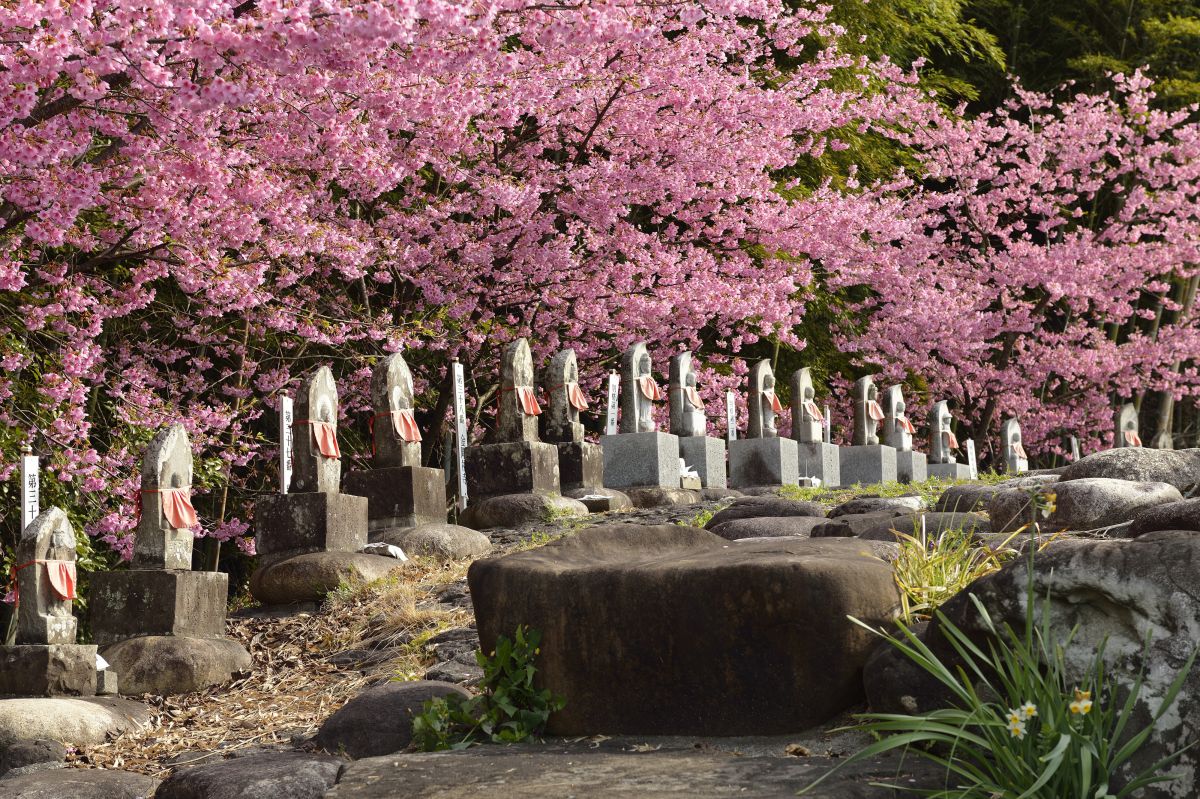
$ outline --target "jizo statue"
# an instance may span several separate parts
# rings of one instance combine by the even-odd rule
[[[810,368],[806,367],[794,371],[791,378],[792,416],[792,437],[802,443],[822,442],[824,418],[819,407],[815,401],[815,392]]]
[[[1139,433],[1139,422],[1136,406],[1132,403],[1126,403],[1119,408],[1116,417],[1116,433],[1114,443],[1114,448],[1127,447],[1139,447],[1143,446]]]
[[[1016,473],[1028,471],[1028,458],[1023,446],[1020,426],[1016,418],[1009,418],[1003,422],[1001,428],[1006,464],[1009,471]]]
[[[915,429],[906,414],[906,405],[902,392],[902,386],[896,385],[888,388],[885,394],[883,406],[884,410],[884,443],[900,451],[911,451]]]
[[[421,435],[414,416],[414,404],[415,396],[412,375],[401,353],[396,352],[390,355],[377,365],[372,376],[371,392],[373,411],[372,423],[373,451],[373,464],[375,468],[414,467],[421,465]]]
[[[193,458],[187,432],[181,424],[176,424],[158,432],[145,451],[141,473],[140,507],[141,512],[136,533],[132,565],[136,569],[190,570],[194,537],[193,529],[199,523],[191,501]]]
[[[956,457],[954,451],[958,449],[958,442],[952,430],[952,417],[946,401],[939,401],[933,404],[928,417],[929,431],[929,463],[936,464],[956,464]]]
[[[749,389],[747,399],[748,412],[747,431],[747,438],[773,438],[778,437],[776,417],[783,411],[783,407],[776,393],[776,382],[769,360],[762,360],[752,366],[748,376]]]
[[[584,440],[584,428],[579,416],[580,412],[589,408],[579,384],[579,376],[576,356],[572,348],[557,353],[551,358],[543,373],[542,385],[548,400],[548,408],[543,420],[543,437],[547,442],[558,443],[580,442]]]
[[[657,430],[657,425],[653,417],[653,403],[665,398],[661,390],[654,381],[651,360],[645,343],[637,343],[630,347],[622,356],[621,373],[621,414],[619,426],[619,433],[634,433],[653,432]]]
[[[672,357],[670,364],[669,391],[670,433],[680,437],[697,437],[706,435],[707,422],[703,403],[698,390],[697,378],[693,365],[691,351],[685,351]]]
[[[310,373],[301,384],[296,401],[293,435],[294,443],[291,491],[299,493],[305,492],[336,493],[340,491],[341,468],[337,430],[339,402],[336,383],[329,367],[322,366]]]
[[[855,382],[853,391],[855,420],[852,442],[854,446],[872,446],[879,445],[878,424],[885,419],[883,410],[878,401],[878,391],[871,377],[864,377]]]
[[[72,603],[76,596],[76,540],[73,528],[65,512],[52,506],[39,514],[23,531],[16,550],[17,610],[17,645],[75,644],[77,623],[72,611]]]
[[[497,427],[495,441],[500,442],[539,442],[537,417],[543,413],[536,396],[533,360],[527,340],[521,337],[507,346],[503,354],[501,365],[501,381]]]

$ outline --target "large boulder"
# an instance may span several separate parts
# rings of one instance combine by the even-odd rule
[[[1189,531],[1151,532],[1134,540],[1097,540],[1064,539],[1033,557],[1032,589],[1039,603],[1049,602],[1050,642],[1064,642],[1074,629],[1072,644],[1064,649],[1065,664],[1072,679],[1081,680],[1103,644],[1108,673],[1128,687],[1144,667],[1145,681],[1134,718],[1143,725],[1196,646],[1200,624],[1200,537]],[[949,620],[977,641],[985,641],[988,633],[968,593],[978,598],[998,626],[1007,624],[1019,631],[1024,630],[1030,572],[1028,559],[1016,559],[999,571],[980,579],[941,607]],[[864,679],[871,708],[883,712],[923,712],[946,704],[949,698],[929,675],[886,645],[869,663]],[[1147,768],[1170,751],[1200,736],[1200,664],[1189,673],[1177,706],[1164,716],[1150,740],[1138,750],[1133,761],[1135,770]],[[1139,791],[1138,797],[1192,797],[1200,787],[1197,777],[1200,753],[1190,749],[1170,771],[1186,775],[1185,780]],[[955,654],[935,620],[921,637],[945,663],[956,663]]]
[[[323,799],[327,791],[334,786],[345,764],[335,757],[295,752],[260,752],[175,771],[154,793],[154,799]]]
[[[1150,532],[1166,530],[1187,530],[1200,532],[1200,497],[1164,504],[1148,508],[1138,513],[1127,533],[1127,537],[1137,537]]]
[[[321,601],[326,594],[343,584],[357,582],[368,582],[385,577],[393,571],[405,567],[405,562],[385,556],[349,552],[330,552],[304,553],[257,569],[250,578],[250,593],[266,606]]]
[[[321,726],[316,736],[316,743],[331,754],[343,754],[355,759],[389,754],[405,750],[412,740],[412,726],[414,717],[422,712],[426,701],[453,693],[468,697],[469,693],[460,686],[445,682],[425,681],[392,682],[365,689],[327,719]]]
[[[971,513],[931,512],[929,513],[895,517],[859,534],[859,538],[869,540],[892,541],[896,540],[896,531],[913,536],[921,530],[923,523],[925,532],[930,536],[936,536],[950,530],[962,530],[977,537],[992,532],[988,518],[981,514]]]
[[[8,799],[148,799],[153,796],[159,780],[145,775],[117,770],[63,768],[50,771],[42,771],[7,777],[0,781],[0,795]]]
[[[813,538],[858,536],[881,525],[889,524],[898,517],[893,511],[887,510],[875,512],[843,515],[836,518],[832,518],[813,528],[811,535]]]
[[[494,496],[472,501],[459,520],[462,525],[477,530],[482,530],[499,527],[508,528],[518,528],[534,524],[542,524],[557,518],[589,515],[588,507],[578,500],[558,495],[525,493]]]
[[[45,738],[22,739],[0,748],[0,776],[20,774],[62,767],[66,756],[66,749],[63,743],[56,740]]]
[[[705,525],[705,529],[712,530],[725,523],[741,519],[758,518],[811,517],[824,518],[826,514],[824,508],[819,503],[785,499],[776,495],[763,495],[736,499],[731,505],[715,513]]]
[[[538,665],[538,684],[567,699],[565,708],[551,717],[549,731],[563,735],[612,733],[712,735],[770,734],[797,731],[818,724],[862,699],[860,670],[872,644],[871,635],[847,619],[849,615],[875,626],[893,619],[899,599],[890,568],[871,543],[847,539],[774,538],[730,543],[710,533],[681,525],[643,526],[627,524],[593,528],[535,550],[475,561],[468,574],[482,649],[491,652],[500,635],[510,636],[522,624],[543,634]]]
[[[119,691],[125,695],[153,694],[163,696],[198,691],[227,681],[235,674],[248,672],[252,665],[251,656],[241,644],[229,638],[196,638],[177,636],[143,636],[122,641],[102,649],[101,654],[119,676]]]
[[[1135,482],[1106,478],[1081,478],[1059,483],[1040,490],[1054,493],[1056,509],[1047,519],[1039,520],[1043,529],[1050,531],[1067,530],[1080,531],[1101,529],[1130,521],[1147,508],[1181,500],[1182,496],[1174,486],[1161,482]],[[989,504],[989,515],[995,532],[1013,531],[1034,520],[1034,505],[1030,490],[1006,489],[997,493]]]
[[[49,739],[75,745],[84,746],[100,743],[150,723],[152,713],[144,703],[118,698],[22,698],[0,699],[0,750],[24,739]]]
[[[624,491],[635,508],[644,509],[664,507],[675,505],[687,505],[694,504],[700,501],[700,491],[691,489],[656,486],[646,486],[644,487],[626,487]]]
[[[966,483],[951,486],[944,491],[936,502],[933,511],[940,512],[965,513],[986,510],[988,504],[994,495],[1001,489],[993,485],[977,483]]]
[[[825,524],[828,520],[823,517],[809,516],[775,516],[734,519],[712,527],[705,527],[711,532],[728,540],[769,537],[790,536],[809,537],[815,527]]]
[[[490,553],[492,549],[491,541],[486,535],[466,527],[445,523],[431,523],[412,528],[394,528],[375,538],[379,541],[400,547],[407,555],[429,557],[442,562],[465,559],[473,559]]]
[[[922,511],[927,508],[927,503],[923,497],[914,495],[895,497],[862,496],[846,501],[832,509],[828,514],[831,519],[846,515],[857,515],[869,513],[888,512],[898,515]]]
[[[1185,491],[1200,482],[1200,449],[1161,450],[1138,447],[1125,447],[1093,453],[1063,469],[1058,480],[1064,482],[1087,478],[1108,478],[1139,482],[1164,482],[1172,485],[1181,491]]]

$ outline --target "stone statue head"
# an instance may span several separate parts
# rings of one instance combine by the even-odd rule
[[[653,417],[653,402],[662,397],[653,379],[652,362],[645,343],[636,343],[626,350],[622,357],[621,372],[621,415],[619,429],[619,433],[629,433],[652,432],[658,429]]]
[[[1119,408],[1117,415],[1117,430],[1114,442],[1114,448],[1121,447],[1132,447],[1143,446],[1140,438],[1138,413],[1134,403],[1126,403]]]
[[[338,396],[336,383],[329,367],[321,366],[308,374],[301,384],[296,401],[293,435],[294,445],[291,491],[298,493],[336,493],[340,491],[341,464],[339,447],[336,441],[336,432],[338,421]]]
[[[946,401],[937,401],[931,408],[928,419],[929,426],[930,446],[929,462],[935,464],[952,464],[957,462],[954,450],[957,443],[952,431],[952,417]]]
[[[853,437],[853,446],[879,445],[878,425],[882,418],[882,410],[878,402],[878,391],[871,377],[863,377],[856,381],[853,389],[855,421]]]
[[[913,442],[911,423],[906,416],[906,406],[900,385],[895,385],[888,388],[885,394],[883,405],[884,413],[884,443],[900,451],[911,451]]]
[[[1028,467],[1027,455],[1024,449],[1020,426],[1017,418],[1009,418],[1004,421],[1001,427],[1006,463],[1009,471],[1016,473],[1027,471]]]
[[[415,394],[412,375],[401,353],[397,352],[388,356],[377,364],[372,374],[371,393],[373,413],[372,432],[374,451],[372,463],[375,468],[385,468],[421,465],[421,443],[414,416]]]
[[[800,442],[807,443],[819,442],[823,441],[822,430],[823,417],[815,401],[815,392],[810,368],[805,367],[794,371],[791,378],[792,416],[792,437]]]
[[[680,437],[705,436],[707,423],[703,405],[699,398],[697,378],[693,365],[692,354],[689,350],[674,355],[670,361],[669,392],[670,432]]]
[[[573,393],[577,401],[582,396],[579,392],[579,376],[576,356],[573,349],[567,349],[554,354],[543,372],[542,385],[548,400],[548,411],[543,416],[543,439],[554,444],[584,441],[584,428],[580,420],[580,409],[572,399]]]
[[[541,412],[536,397],[533,361],[528,342],[525,338],[519,338],[507,346],[502,356],[499,410],[495,440],[499,442],[536,442],[540,440],[538,434],[538,416]]]
[[[747,398],[748,411],[747,438],[771,438],[778,437],[776,416],[782,407],[775,392],[775,379],[770,361],[765,359],[756,363],[751,367],[748,377],[749,388]]]
[[[74,530],[64,510],[52,507],[41,512],[23,531],[16,550],[18,598],[16,644],[39,645],[74,644],[76,640],[77,621],[72,613],[72,602],[75,596],[76,540]]]
[[[193,458],[188,435],[182,424],[174,424],[158,432],[146,448],[142,462],[140,501],[141,513],[134,542],[133,566],[139,569],[190,569],[194,537],[192,530],[197,521],[191,502],[191,492],[193,473]]]

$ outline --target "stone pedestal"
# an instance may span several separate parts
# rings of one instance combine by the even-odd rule
[[[698,473],[702,488],[726,488],[728,484],[726,469],[726,449],[724,440],[707,436],[679,437],[679,456],[683,458],[688,466]]]
[[[798,442],[798,465],[801,482],[806,478],[816,478],[820,480],[820,485],[826,487],[836,487],[841,485],[841,469],[840,448],[834,444],[822,442]]]
[[[479,445],[467,448],[465,458],[468,494],[472,501],[478,498],[508,494],[531,493],[560,493],[561,489],[557,446],[548,443],[522,441]]]
[[[168,571],[161,570],[133,570],[95,573],[92,577],[89,599],[93,638],[100,646],[139,636],[182,636],[200,638],[222,638],[225,633],[225,614],[228,591],[228,575],[218,572]],[[95,671],[94,658],[91,667]]]
[[[96,660],[97,647],[93,645],[67,644],[48,645],[23,645],[0,647],[0,695],[29,697],[50,696],[96,696],[97,681]]]
[[[897,452],[895,448],[885,445],[860,446],[842,447],[840,453],[841,481],[843,486],[858,484],[863,485],[886,482],[893,482],[897,480]]]
[[[763,486],[798,485],[799,473],[797,442],[789,438],[762,438],[739,439],[729,443],[729,487],[736,488]]]
[[[933,478],[957,480],[971,480],[971,475],[970,465],[964,463],[936,464],[927,464],[927,478]]]
[[[309,492],[265,497],[255,503],[256,551],[268,560],[278,560],[280,556],[317,551],[337,551],[356,552],[368,543],[368,501],[365,497],[339,493]]]
[[[604,468],[603,454],[601,446],[587,442],[560,442],[555,445],[558,451],[558,465],[561,490],[565,492],[578,489],[597,488],[603,486]]]
[[[679,438],[671,434],[654,431],[601,436],[604,464],[604,486],[616,488],[637,487],[659,487],[676,489],[680,487],[680,457]]]
[[[927,473],[926,454],[914,451],[898,451],[896,455],[897,471],[897,480],[903,483],[922,482],[927,479]]]
[[[440,469],[417,466],[403,466],[349,472],[344,478],[342,489],[347,494],[366,498],[368,503],[368,535],[387,529],[411,527],[433,523],[445,523],[447,519],[447,503],[444,471]]]

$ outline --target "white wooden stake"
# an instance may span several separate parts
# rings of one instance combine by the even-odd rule
[[[462,364],[455,360],[452,365],[453,399],[455,421],[456,455],[456,468],[458,480],[458,494],[457,507],[461,511],[466,509],[468,500],[467,483],[465,465],[465,454],[467,446],[467,415],[465,397],[465,378]]]
[[[620,380],[619,375],[614,371],[610,373],[608,380],[608,392],[605,428],[606,435],[616,435],[618,432],[618,415]]]
[[[32,451],[25,446],[21,460],[21,528],[22,532],[40,513],[40,484],[39,457],[28,453]]]
[[[279,414],[279,441],[280,445],[279,456],[280,493],[286,495],[289,491],[293,470],[294,435],[293,430],[294,416],[293,399],[285,393],[280,395]]]

